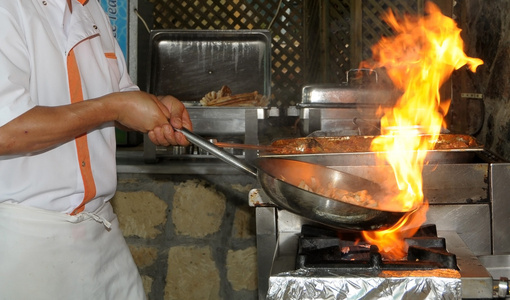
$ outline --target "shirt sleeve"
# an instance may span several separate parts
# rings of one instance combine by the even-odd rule
[[[17,15],[12,13],[9,5],[2,5],[0,9],[0,48],[0,126],[2,126],[34,107],[35,105],[30,96],[29,90],[30,78],[30,63],[27,48],[23,36],[23,32],[17,21]],[[16,1],[9,1],[14,3]]]
[[[115,51],[119,67],[121,74],[119,85],[120,91],[135,91],[139,90],[139,87],[135,84],[132,81],[128,73],[126,61],[122,51],[118,43],[115,38]]]

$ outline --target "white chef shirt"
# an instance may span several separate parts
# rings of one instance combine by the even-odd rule
[[[91,99],[113,92],[139,89],[131,82],[127,72],[124,57],[112,33],[109,21],[97,0],[89,0],[83,5],[73,0],[73,12],[69,16],[67,8],[61,11],[63,0],[0,0],[0,127],[37,105],[44,106],[56,106],[69,104],[70,100],[66,60],[69,50],[74,49],[82,83],[83,99]],[[84,186],[79,166],[75,141],[71,141],[50,149],[27,155],[7,156],[0,156],[0,202],[7,201],[40,208],[68,213],[72,212],[84,199]],[[84,207],[86,211],[93,211],[114,195],[116,187],[116,174],[115,155],[116,145],[113,121],[87,133],[92,172],[96,188],[96,197]],[[65,34],[64,19],[67,23],[68,36]]]

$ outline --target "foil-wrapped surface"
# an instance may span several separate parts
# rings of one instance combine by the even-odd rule
[[[287,300],[298,299],[302,300],[309,299],[406,299],[461,299],[461,283],[460,274],[457,270],[442,269],[409,271],[405,270],[391,271],[382,271],[377,274],[346,274],[336,270],[318,269],[301,269],[294,271],[280,273],[270,277],[267,298],[269,300],[283,299]]]

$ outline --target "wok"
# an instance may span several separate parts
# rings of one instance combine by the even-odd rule
[[[365,190],[375,199],[381,191],[379,185],[366,179],[320,165],[293,160],[277,158],[257,158],[253,161],[254,166],[236,157],[186,129],[174,129],[181,132],[190,142],[203,149],[232,166],[256,176],[263,190],[277,206],[314,221],[333,227],[352,230],[375,230],[388,228],[398,222],[408,212],[384,210],[361,206],[327,197],[319,191],[311,192],[299,187],[303,180],[308,184],[314,179],[324,187],[330,186],[354,192]]]

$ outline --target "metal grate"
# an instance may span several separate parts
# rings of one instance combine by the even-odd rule
[[[390,9],[395,12],[401,12],[416,13],[423,10],[418,8],[423,6],[423,4],[416,1],[371,1],[366,3],[362,9],[362,21],[363,19],[362,28],[362,52],[363,54],[362,59],[366,59],[370,58],[372,54],[370,50],[371,46],[379,40],[381,36],[388,36],[392,35],[390,28],[381,20],[381,15]]]
[[[396,12],[407,12],[414,13],[422,11],[424,0],[287,0],[148,0],[154,5],[154,29],[270,29],[272,36],[272,94],[271,105],[279,107],[292,106],[301,100],[301,89],[305,84],[320,83],[344,83],[346,71],[357,67],[361,61],[371,56],[370,47],[382,36],[391,34],[390,30],[381,20],[381,14],[390,8]]]

